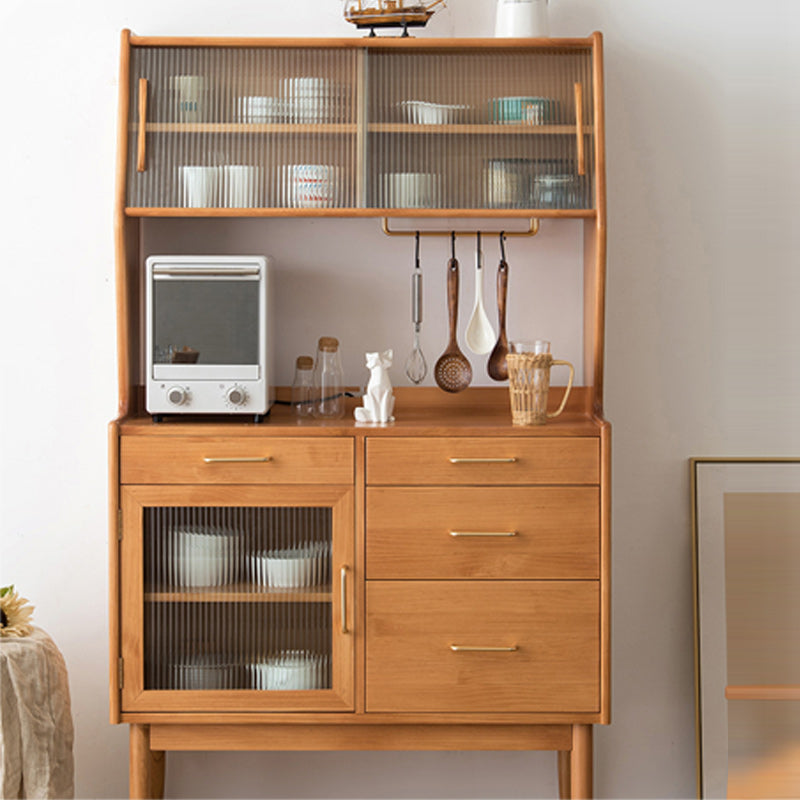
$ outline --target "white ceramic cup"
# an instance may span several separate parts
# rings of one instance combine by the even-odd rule
[[[226,165],[222,168],[223,176],[223,206],[231,208],[249,208],[258,206],[260,168],[255,166],[245,165]]]
[[[182,207],[190,207],[203,208],[214,207],[218,205],[219,189],[219,168],[214,166],[203,166],[185,165],[180,167],[182,194],[181,203]]]
[[[177,75],[171,77],[170,82],[175,95],[178,120],[182,122],[199,122],[205,118],[206,104],[205,77],[197,75]]]

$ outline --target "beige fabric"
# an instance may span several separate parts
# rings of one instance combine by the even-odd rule
[[[34,628],[30,636],[18,638],[0,638],[0,798],[72,798],[74,794],[73,732],[67,671],[63,657],[52,639],[42,629]]]

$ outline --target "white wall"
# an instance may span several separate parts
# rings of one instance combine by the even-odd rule
[[[555,36],[605,31],[610,225],[606,411],[614,426],[613,601],[613,725],[596,731],[596,792],[604,797],[689,797],[694,792],[694,758],[690,534],[687,458],[692,455],[797,455],[800,431],[795,412],[800,399],[797,234],[788,217],[798,195],[798,53],[794,41],[800,5],[786,0],[553,0],[551,20]],[[12,582],[36,604],[36,622],[52,634],[64,652],[71,676],[78,797],[122,797],[127,791],[127,729],[107,724],[106,422],[116,414],[112,215],[119,29],[127,26],[142,34],[353,35],[336,0],[191,0],[88,0],[78,3],[3,1],[0,12],[4,113],[0,135],[2,206],[0,321],[2,391],[0,395],[0,585]],[[552,754],[433,754],[173,754],[169,760],[167,793],[182,797],[547,797],[556,793]],[[406,277],[411,265],[410,245],[386,241],[360,222],[351,252],[331,255],[330,270],[352,261],[361,273],[374,261],[387,258]],[[484,35],[493,30],[492,0],[453,0],[434,17],[425,35]],[[569,250],[569,239],[545,230],[542,249],[518,244],[518,291],[531,287],[539,256]],[[370,300],[394,322],[387,336],[405,348],[411,328],[394,298],[370,288]],[[435,357],[439,342],[433,265],[427,272],[428,355]]]

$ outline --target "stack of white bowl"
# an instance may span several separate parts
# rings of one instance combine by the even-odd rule
[[[339,203],[339,192],[341,181],[339,168],[331,165],[315,164],[293,164],[282,166],[282,188],[284,196],[284,205],[297,208],[321,208],[336,207]]]
[[[285,650],[275,655],[248,665],[251,676],[251,684],[253,689],[273,691],[306,690],[326,688],[330,656],[303,650]]]
[[[174,567],[172,582],[179,587],[214,587],[232,583],[239,578],[239,567],[236,550],[236,537],[231,533],[198,526],[177,529],[174,533],[174,547],[172,561]]]
[[[255,585],[274,588],[300,588],[320,585],[326,580],[329,571],[330,547],[327,543],[316,542],[283,549],[271,550],[251,554],[249,559],[251,580]]]

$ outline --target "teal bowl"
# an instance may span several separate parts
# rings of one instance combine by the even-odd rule
[[[551,123],[555,116],[555,101],[550,98],[542,97],[518,97],[504,97],[494,98],[489,101],[489,118],[491,122],[509,124],[524,124],[538,125]]]

